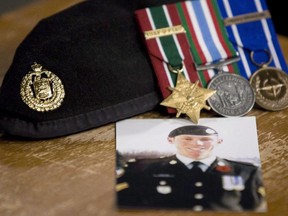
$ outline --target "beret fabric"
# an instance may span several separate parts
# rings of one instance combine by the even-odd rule
[[[218,132],[212,128],[210,127],[199,125],[188,125],[190,126],[185,126],[179,127],[173,130],[169,133],[168,137],[174,137],[180,135],[200,135],[204,136],[211,135],[218,135]]]
[[[51,138],[70,134],[93,128],[155,109],[161,100],[156,79],[134,17],[134,10],[141,8],[175,2],[171,0],[159,1],[112,0],[100,1],[90,1],[84,1],[40,21],[32,30],[17,48],[13,61],[5,75],[0,91],[0,130],[7,134],[23,137],[36,138]],[[36,62],[59,78],[64,86],[65,94],[63,101],[59,107],[53,110],[41,112],[32,109],[23,102],[20,95],[20,86],[23,78],[28,74],[34,62]]]

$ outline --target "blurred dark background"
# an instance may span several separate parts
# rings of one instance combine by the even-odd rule
[[[277,33],[280,34],[287,36],[288,36],[288,14],[287,7],[283,6],[283,4],[279,2],[281,1],[271,0],[266,0],[267,5],[271,14],[273,23]]]
[[[283,0],[282,2],[274,0],[266,0],[268,7],[272,17],[276,32],[283,35],[288,36],[288,14],[287,7],[283,6]],[[40,0],[0,0],[0,15],[6,12],[8,12],[16,9],[26,4],[29,4]],[[104,0],[103,3],[105,2]]]

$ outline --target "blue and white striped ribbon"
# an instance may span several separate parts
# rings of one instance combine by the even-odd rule
[[[257,52],[261,53],[261,51],[268,50],[272,57],[272,63],[268,66],[272,66],[287,72],[287,64],[284,57],[280,46],[278,40],[271,18],[263,19],[255,21],[238,24],[233,24],[226,27],[230,40],[233,42],[236,49],[239,53],[241,59],[238,63],[241,75],[249,79],[250,77],[259,67],[253,64],[251,60],[250,55],[251,51]],[[223,18],[231,18],[235,16],[258,12],[262,12],[268,10],[265,0],[217,0],[220,9],[222,14]],[[258,55],[256,61],[260,63],[267,62],[267,55]]]
[[[215,27],[213,23],[213,18],[212,18],[208,8],[206,0],[193,0],[185,2],[190,6],[186,7],[191,10],[189,10],[190,16],[192,16],[191,21],[193,24],[194,29],[195,27],[195,32],[199,42],[205,51],[203,52],[206,58],[208,63],[214,63],[227,58],[227,54],[224,49],[217,35]]]

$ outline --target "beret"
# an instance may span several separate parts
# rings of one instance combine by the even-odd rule
[[[38,139],[62,136],[86,130],[155,109],[161,100],[154,73],[134,17],[134,10],[145,7],[159,5],[175,1],[168,0],[162,1],[106,0],[104,4],[103,1],[83,1],[38,22],[38,23],[18,46],[11,65],[5,75],[0,91],[0,131],[11,135]]]
[[[206,126],[200,125],[188,125],[190,126],[185,126],[179,127],[173,130],[169,133],[168,137],[174,137],[180,135],[204,135],[202,136],[211,135],[218,135],[218,132],[212,128]]]

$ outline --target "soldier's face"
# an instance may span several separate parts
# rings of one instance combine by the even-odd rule
[[[179,135],[177,136],[172,138],[168,138],[169,142],[174,143],[177,149],[178,153],[184,156],[189,157],[193,159],[203,159],[209,156],[215,145],[221,142],[221,140],[219,140],[217,135],[202,136],[188,135]]]

